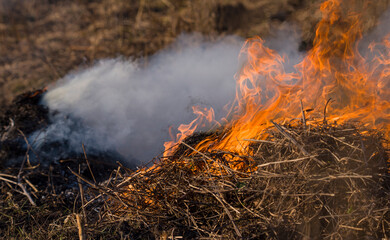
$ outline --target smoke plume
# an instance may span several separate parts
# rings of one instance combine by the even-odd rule
[[[36,148],[47,145],[47,141],[67,143],[65,151],[72,151],[81,152],[83,142],[90,151],[97,150],[101,151],[116,149],[131,163],[147,162],[162,152],[164,142],[170,140],[169,131],[170,125],[175,129],[182,123],[187,123],[194,119],[191,106],[198,105],[214,108],[217,120],[227,114],[221,109],[234,99],[236,83],[234,76],[245,61],[245,54],[240,54],[240,50],[243,44],[243,39],[231,36],[222,38],[216,41],[208,41],[200,35],[181,35],[174,44],[158,53],[148,59],[130,60],[122,58],[101,60],[92,67],[67,75],[48,91],[42,103],[48,106],[52,113],[52,124],[43,131],[37,132],[31,136]],[[298,52],[298,34],[287,25],[266,41],[266,45],[287,56],[286,69],[292,71],[294,64],[300,61],[302,54]]]
[[[220,109],[234,97],[235,87],[234,75],[238,68],[238,57],[243,41],[237,37],[226,37],[213,42],[207,41],[199,35],[181,35],[173,45],[146,60],[108,59],[97,62],[93,67],[67,75],[53,88],[48,91],[43,101],[53,113],[52,120],[53,124],[43,132],[38,133],[34,136],[37,146],[42,144],[49,139],[66,140],[69,149],[80,150],[82,142],[90,149],[116,149],[131,161],[147,161],[158,155],[163,149],[163,142],[170,139],[168,131],[170,126],[176,127],[193,119],[191,106],[195,105],[212,106],[216,111],[217,116],[224,115]],[[83,128],[78,123],[79,119],[83,124]]]
[[[234,78],[235,73],[240,71],[240,66],[245,64],[245,53],[240,55],[240,49],[243,44],[243,40],[237,37],[225,37],[215,41],[207,41],[204,37],[196,35],[182,35],[168,48],[147,59],[130,60],[121,58],[102,60],[96,63],[93,67],[67,75],[53,88],[45,95],[44,102],[54,114],[52,118],[53,124],[46,129],[39,137],[35,136],[38,145],[46,139],[67,139],[68,147],[74,150],[81,150],[82,142],[90,149],[116,149],[130,161],[138,161],[147,162],[162,152],[164,142],[170,140],[168,130],[171,125],[175,129],[182,123],[188,123],[194,119],[191,106],[196,105],[211,107],[215,110],[217,120],[226,115],[222,110],[225,105],[234,99],[236,82]],[[282,56],[286,56],[284,66],[287,72],[295,71],[294,65],[302,60],[305,54],[298,51],[299,41],[299,33],[286,24],[276,31],[274,36],[265,41],[266,46],[279,52]],[[388,27],[386,23],[389,18],[389,11],[382,16],[379,26],[363,38],[361,45],[367,50],[366,42],[370,42],[375,39],[379,42],[388,31]],[[82,122],[82,128],[78,122]]]

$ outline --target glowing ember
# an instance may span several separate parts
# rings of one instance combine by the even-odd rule
[[[322,19],[318,24],[313,46],[301,63],[297,64],[294,72],[286,72],[284,68],[285,57],[281,56],[276,52],[264,46],[264,41],[258,37],[247,40],[241,52],[247,57],[247,63],[237,75],[237,87],[235,103],[227,117],[230,121],[224,126],[224,134],[208,137],[196,146],[196,150],[202,152],[217,150],[233,152],[239,154],[244,153],[249,143],[246,139],[259,139],[267,137],[263,133],[266,128],[272,125],[271,121],[276,121],[281,119],[288,120],[301,117],[302,112],[301,105],[319,110],[324,109],[328,99],[333,99],[332,103],[327,108],[327,120],[342,123],[346,121],[358,121],[373,128],[384,130],[387,137],[390,130],[389,120],[390,110],[390,90],[389,86],[390,74],[390,33],[379,43],[373,43],[369,45],[365,57],[358,51],[359,41],[362,37],[362,27],[358,13],[343,13],[342,2],[338,0],[328,0],[321,5]],[[179,142],[194,132],[198,127],[206,122],[214,122],[212,110],[204,111],[196,110],[197,118],[188,125],[181,125],[175,142]],[[165,143],[167,151],[166,155],[172,154],[175,141]]]

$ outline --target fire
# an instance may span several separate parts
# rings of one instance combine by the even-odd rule
[[[198,116],[192,122],[188,124],[183,124],[178,127],[179,132],[176,136],[177,141],[182,141],[187,137],[193,134],[197,128],[202,127],[204,127],[209,124],[214,122],[218,124],[215,120],[215,116],[214,111],[212,108],[208,109],[209,108],[203,108],[199,106],[193,106],[192,108],[193,112]],[[172,154],[174,152],[176,143],[175,141],[169,141],[164,144],[165,149],[164,156],[168,156]],[[170,128],[169,131],[170,134],[172,139],[176,139],[175,138],[172,133],[172,128]]]
[[[284,68],[286,57],[280,55],[275,51],[264,46],[264,40],[258,37],[247,40],[241,52],[247,59],[247,63],[236,76],[237,84],[235,101],[228,116],[229,121],[224,127],[224,134],[208,137],[198,144],[195,148],[198,152],[217,151],[227,151],[239,154],[244,153],[249,143],[246,139],[260,139],[266,137],[263,133],[266,128],[272,125],[271,121],[289,120],[301,117],[302,112],[301,105],[315,109],[324,109],[328,99],[332,99],[332,103],[327,106],[327,120],[342,123],[346,121],[358,121],[373,128],[383,129],[387,137],[390,131],[389,121],[390,117],[390,33],[385,37],[382,42],[370,44],[367,48],[367,54],[363,55],[359,50],[362,34],[362,26],[359,14],[343,11],[343,2],[339,0],[328,0],[321,5],[322,19],[317,26],[316,34],[312,48],[301,62],[295,66],[295,72],[286,72]],[[176,142],[181,142],[207,120],[209,122],[214,122],[212,110],[202,111],[195,109],[198,118],[189,124],[180,126]],[[165,144],[167,150],[166,156],[174,152],[174,141]]]

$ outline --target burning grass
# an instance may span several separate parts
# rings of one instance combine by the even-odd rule
[[[224,132],[194,134],[183,141],[172,156],[164,157],[151,167],[133,171],[121,166],[101,183],[95,181],[87,166],[87,160],[82,159],[70,165],[56,165],[49,169],[27,167],[2,170],[0,185],[1,194],[0,235],[20,239],[31,238],[35,239],[48,238],[112,239],[124,238],[139,239],[300,239],[372,239],[388,238],[390,234],[390,181],[388,167],[388,142],[380,131],[370,129],[350,123],[343,124],[309,121],[304,123],[294,120],[287,123],[275,123],[255,139],[245,139],[251,143],[243,151],[247,154],[238,155],[232,152],[217,150],[198,152],[194,147],[205,138],[212,136],[217,139],[224,136]],[[70,184],[61,184],[58,178],[65,172],[62,179]],[[85,170],[80,175],[77,163]],[[23,184],[26,192],[22,192],[18,184]],[[96,162],[90,161],[93,173]],[[26,195],[34,201],[33,205]]]
[[[241,238],[248,239],[321,239],[325,238],[338,239],[387,238],[390,234],[390,212],[389,205],[390,184],[387,165],[388,156],[386,150],[388,144],[379,132],[357,127],[351,124],[343,125],[314,124],[306,126],[302,124],[287,124],[279,125],[275,122],[275,127],[267,129],[268,137],[264,140],[252,139],[245,156],[238,156],[233,153],[216,151],[208,153],[193,152],[191,145],[183,142],[188,151],[162,160],[151,169],[144,171],[138,171],[122,178],[112,179],[111,185],[116,194],[112,199],[115,215],[127,218],[131,227],[158,237],[184,238],[223,239]],[[252,168],[236,170],[232,167],[232,161]],[[197,142],[189,137],[186,142]]]

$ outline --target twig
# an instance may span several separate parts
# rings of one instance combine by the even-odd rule
[[[271,123],[276,127],[279,132],[291,142],[295,145],[301,150],[303,154],[307,156],[310,155],[304,148],[302,145],[301,145],[289,134],[278,124],[271,120]]]
[[[330,193],[314,193],[302,194],[304,193],[300,194],[289,194],[281,193],[282,196],[290,196],[294,197],[305,196],[327,196],[334,197],[335,195],[336,194]]]
[[[71,172],[73,174],[77,177],[79,178],[88,184],[92,187],[96,189],[100,189],[98,186],[84,178],[79,174],[78,174],[75,172],[69,167],[68,168]]]
[[[18,185],[22,190],[24,194],[28,199],[33,206],[36,206],[36,204],[29,193],[28,192],[25,187],[23,183],[18,183]]]
[[[221,197],[219,197],[209,190],[205,188],[205,190],[211,194],[216,198],[218,202],[220,202],[224,210],[228,216],[232,224],[235,231],[239,238],[242,238],[242,234],[241,233],[235,224],[232,216],[230,212],[226,207],[224,203],[220,198]]]
[[[21,135],[22,133],[22,135],[28,146],[28,148],[26,152],[26,156],[23,160],[18,173],[17,178],[17,185],[22,189],[23,193],[28,199],[30,201],[31,205],[36,206],[36,204],[29,193],[28,192],[21,180],[21,175],[23,171],[24,165],[27,159],[28,163],[29,163],[29,154],[28,154],[30,149],[30,145],[28,142],[26,137],[23,132],[19,129],[18,130]]]
[[[0,173],[0,176],[5,177],[14,178],[12,179],[17,179],[17,177],[12,175]]]
[[[80,191],[80,195],[82,207],[83,215],[85,221],[86,219],[86,214],[84,206],[85,204],[85,199],[83,187],[81,183],[81,181],[79,177],[77,179]],[[79,175],[80,173],[80,164],[79,166]]]
[[[346,228],[353,230],[360,231],[364,231],[364,229],[350,226],[340,224],[339,227]]]
[[[331,175],[329,176],[316,179],[315,178],[309,179],[308,180],[316,181],[331,180],[339,179],[350,178],[365,179],[363,178],[370,179],[374,177],[371,175],[339,175],[337,176]]]
[[[333,136],[329,134],[326,134],[326,136],[330,137],[339,142],[344,144],[345,145],[350,147],[356,150],[362,151],[363,150],[359,148],[343,141],[338,138]]]
[[[13,184],[18,185],[18,183],[8,179],[4,178],[0,176],[0,180],[2,180]]]
[[[243,141],[247,141],[256,142],[264,143],[277,144],[276,142],[269,141],[265,140],[251,139],[243,139]]]
[[[31,148],[31,145],[29,143],[27,138],[23,132],[19,129],[16,130],[22,135],[22,136],[27,145],[27,148],[25,156],[26,156],[21,165],[20,172],[19,170],[18,178],[20,177],[19,174],[20,175],[23,168],[26,160],[27,160],[28,165],[31,166],[29,159],[29,152]]]
[[[126,206],[128,206],[127,204],[123,202],[117,194],[110,189],[106,190],[101,187],[98,186],[84,178],[79,174],[78,174],[75,172],[69,167],[68,166],[69,171],[77,177],[88,184],[91,187],[102,192],[107,195],[113,196],[117,198]]]
[[[184,142],[181,141],[180,144],[182,144],[199,154],[209,160],[213,162],[218,164],[218,165],[223,167],[225,170],[225,171],[229,172],[229,171],[233,169],[231,169],[225,165],[221,163],[216,161],[213,159],[209,157],[203,153],[197,150]]]
[[[146,173],[142,171],[139,171],[133,174],[125,180],[118,184],[116,187],[120,187],[124,185],[131,180],[137,176],[143,173]]]
[[[302,115],[302,122],[304,126],[305,129],[306,127],[306,123],[305,112],[304,112],[302,100],[300,100],[301,109]]]
[[[323,116],[324,114],[323,123],[326,124],[327,123],[326,118],[326,110],[328,105],[332,99],[333,98],[329,98],[326,103],[326,104],[324,108],[324,112]]]
[[[35,191],[33,192],[38,192],[38,190],[29,180],[24,177],[23,176],[24,181]]]
[[[18,176],[18,178],[20,173],[21,175],[21,170],[23,170],[25,162],[27,161],[28,165],[28,169],[32,169],[36,168],[41,164],[39,163],[33,167],[30,162],[30,157],[29,153],[30,151],[33,152],[39,161],[40,162],[39,156],[38,155],[31,146],[31,145],[28,140],[24,133],[19,129],[16,130],[22,135],[22,136],[27,146],[27,151],[26,149],[25,157],[21,165],[21,167]],[[34,144],[35,140],[33,143]]]
[[[96,184],[96,180],[93,173],[89,162],[87,156],[85,149],[85,147],[83,143],[82,145],[83,151],[85,159],[87,163],[87,165],[89,169],[90,172],[95,184]]]
[[[279,161],[271,162],[263,164],[261,164],[257,166],[259,168],[271,165],[286,163],[296,162],[312,158],[312,156],[308,156],[306,157],[300,158],[289,160]]]
[[[93,202],[104,195],[100,194],[99,195],[95,197],[83,205],[83,209],[84,208],[89,205],[89,204]]]
[[[86,238],[84,230],[84,226],[81,218],[79,214],[76,214],[76,218],[77,226],[78,230],[79,240],[85,240]]]
[[[56,194],[54,183],[52,176],[53,168],[53,167],[50,163],[49,170],[48,179],[48,183],[51,187],[52,188],[52,192],[55,196]]]
[[[145,2],[145,0],[140,0],[139,5],[139,6],[136,16],[136,24],[134,24],[138,27],[141,21],[143,13]]]
[[[194,218],[190,213],[188,205],[185,202],[184,204],[186,207],[186,212],[188,217],[192,223],[195,227],[196,230],[204,232],[204,230],[198,227],[198,225]]]
[[[304,146],[303,146],[300,144],[289,134],[279,125],[271,120],[271,123],[273,123],[275,127],[276,127],[278,131],[282,133],[283,137],[284,136],[294,144],[298,147],[305,156],[309,156],[314,160],[321,166],[323,167],[326,164],[316,158],[315,156],[310,156],[310,154],[305,150]]]
[[[366,151],[363,140],[362,136],[361,136],[359,132],[358,134],[360,138],[361,145],[361,149],[363,154],[364,160],[366,166],[368,165],[368,161],[366,153]]]
[[[214,162],[216,161],[203,153],[197,150],[184,142],[181,141],[180,144],[182,144],[190,149],[204,157],[209,160],[213,162]]]

